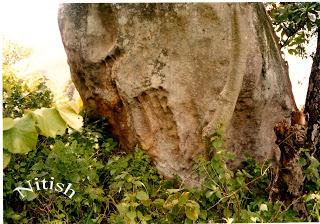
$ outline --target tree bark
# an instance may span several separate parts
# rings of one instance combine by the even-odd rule
[[[295,115],[300,112],[293,112],[292,115],[290,124],[285,120],[280,122],[275,125],[274,130],[277,137],[276,143],[278,144],[281,153],[279,162],[275,163],[274,170],[275,175],[271,184],[269,194],[269,200],[274,201],[279,200],[284,201],[287,206],[292,206],[293,209],[298,212],[302,215],[307,215],[306,207],[301,197],[303,194],[303,186],[305,178],[300,162],[300,148],[305,147],[306,137],[306,125],[300,123],[298,119],[297,121]]]
[[[240,160],[246,153],[262,160],[271,157],[276,146],[273,125],[284,117],[289,117],[292,110],[296,108],[292,95],[287,66],[281,56],[277,38],[262,4],[246,4],[62,4],[59,10],[59,26],[63,42],[68,58],[72,78],[85,104],[106,117],[123,149],[132,150],[137,143],[148,152],[161,173],[168,177],[176,175],[187,181],[192,171],[192,162],[196,155],[206,152],[206,140],[222,124],[227,149],[236,152]]]
[[[320,152],[316,152],[316,148],[319,143],[320,127],[320,34],[320,29],[318,28],[317,46],[313,61],[312,67],[309,80],[309,84],[307,94],[305,106],[305,112],[307,115],[308,120],[307,143],[312,152],[316,154],[319,159],[320,157]]]

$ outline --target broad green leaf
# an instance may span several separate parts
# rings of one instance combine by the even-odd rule
[[[64,134],[67,127],[66,123],[65,122],[59,114],[57,110],[54,108],[40,108],[42,109],[38,109],[33,112],[33,117],[35,118],[37,125],[40,130],[41,135],[43,135],[47,137],[56,137],[56,135],[60,135]]]
[[[205,195],[207,199],[208,198],[209,198],[216,192],[212,191],[207,191]]]
[[[216,140],[212,142],[212,146],[216,149],[219,149],[223,147],[223,140],[221,139],[216,139]]]
[[[159,207],[158,208],[163,206],[164,202],[165,202],[164,199],[156,199],[152,202],[157,206],[155,207]]]
[[[26,153],[30,151],[36,147],[38,136],[38,134],[36,130],[34,121],[31,116],[32,115],[28,114],[21,117],[23,118],[18,118],[14,119],[14,127],[10,129],[3,132],[3,140],[4,148],[6,148],[9,152],[14,153]]]
[[[38,171],[40,171],[45,168],[45,165],[41,159],[40,161],[34,164],[31,168],[31,170]]]
[[[186,203],[185,212],[187,217],[192,220],[195,221],[197,220],[200,213],[200,207],[198,203],[194,201],[189,200],[187,204]]]
[[[14,122],[12,118],[3,118],[3,129],[4,131],[10,129],[14,126]]]
[[[189,197],[189,194],[191,193],[187,192],[183,192],[179,198],[179,200],[178,204],[180,205],[184,205],[187,201]]]
[[[122,202],[116,205],[117,209],[121,215],[122,214],[129,212],[128,211],[129,205],[127,204],[128,203]]]
[[[6,168],[6,167],[9,163],[11,159],[11,154],[6,152],[3,152],[3,169]]]
[[[163,205],[163,208],[167,209],[171,209],[175,204],[172,203],[176,197],[176,195],[169,195],[169,197],[168,197]],[[176,200],[177,202],[179,201],[177,200]]]
[[[139,191],[136,196],[137,199],[140,200],[148,200],[149,198],[148,194],[147,193],[143,191]]]
[[[137,212],[137,216],[141,221],[141,223],[146,223],[146,221],[148,221],[152,219],[151,215],[143,215],[142,212],[138,211]]]
[[[35,199],[38,195],[34,192],[29,191],[25,191],[23,192],[24,196],[23,199],[21,195],[20,194],[20,199],[26,201],[31,201]]]
[[[223,197],[220,191],[216,191],[218,192],[215,192],[215,195],[220,199]]]
[[[126,216],[130,219],[131,223],[135,223],[135,220],[136,216],[137,216],[135,211],[130,211],[126,213]]]
[[[200,218],[204,220],[207,218],[207,211],[205,210],[201,210],[200,214],[199,215]]]
[[[78,114],[79,114],[83,106],[83,103],[80,97],[79,96],[76,100],[68,102],[72,109]]]
[[[74,109],[68,104],[60,104],[62,105],[57,105],[57,109],[59,113],[63,119],[68,125],[69,126],[76,130],[80,130],[80,129],[83,125],[83,120],[82,116],[78,115]]]

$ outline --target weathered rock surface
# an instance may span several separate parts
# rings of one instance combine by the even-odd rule
[[[114,133],[123,148],[132,149],[135,144],[140,144],[152,157],[157,168],[166,176],[177,174],[183,178],[188,178],[194,155],[204,152],[206,147],[205,139],[222,123],[226,134],[226,147],[238,153],[240,158],[247,152],[259,159],[264,159],[271,156],[275,140],[273,129],[274,124],[290,114],[295,105],[292,95],[287,66],[281,56],[272,27],[261,4],[246,4],[62,4],[59,10],[59,25],[73,80],[85,104],[106,117],[111,125]]]

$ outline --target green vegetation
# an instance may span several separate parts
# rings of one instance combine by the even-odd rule
[[[320,3],[314,2],[297,2],[295,3],[267,3],[268,12],[272,19],[273,24],[275,27],[275,31],[279,34],[280,40],[280,45],[288,50],[288,53],[297,55],[302,56],[308,56],[305,48],[313,36],[317,35],[317,28],[320,27],[320,18],[319,14],[320,10]]]
[[[320,222],[320,194],[319,161],[306,150],[302,149],[304,156],[299,160],[304,170],[305,180],[303,200],[306,204],[308,216],[304,217],[293,210],[292,206],[280,201],[270,202],[268,198],[272,176],[272,165],[266,161],[262,164],[256,164],[252,158],[244,161],[239,169],[231,170],[227,165],[235,156],[224,151],[222,133],[218,131],[211,136],[210,161],[201,157],[195,159],[193,171],[202,178],[198,188],[188,188],[183,186],[178,179],[166,179],[159,174],[143,150],[137,147],[130,153],[121,152],[116,143],[108,133],[108,126],[104,118],[94,115],[86,110],[80,110],[80,103],[64,101],[53,102],[53,97],[42,78],[30,85],[15,77],[15,72],[12,67],[13,63],[25,57],[26,53],[19,53],[22,48],[13,48],[18,52],[5,54],[8,59],[3,68],[4,80],[4,152],[4,182],[3,186],[4,206],[4,223],[156,223],[191,223],[238,222],[280,222],[311,221]],[[34,182],[35,178],[48,180],[54,176],[55,182],[72,184],[75,195],[71,198],[53,190],[25,191],[25,197],[13,191],[16,187],[27,186],[26,181],[30,180]]]
[[[7,222],[38,223],[49,223],[59,220],[63,220],[67,223],[72,223],[78,221],[81,223],[88,218],[90,219],[90,213],[104,213],[101,210],[106,199],[104,193],[102,186],[99,182],[100,174],[103,164],[99,158],[116,146],[114,142],[110,140],[102,143],[101,138],[106,136],[96,130],[92,130],[89,124],[80,133],[76,131],[72,133],[72,129],[68,129],[69,134],[55,137],[56,138],[40,136],[36,148],[27,154],[15,154],[5,170],[4,186],[5,210],[4,217]],[[56,182],[67,183],[72,183],[72,188],[76,193],[72,199],[56,192],[46,191],[36,191],[27,195],[24,199],[20,198],[18,193],[11,191],[16,187],[26,185],[24,181],[44,178],[48,179],[53,176]]]
[[[304,196],[308,211],[308,217],[301,217],[288,206],[279,201],[272,203],[268,201],[268,187],[270,183],[271,167],[268,163],[257,165],[251,158],[241,164],[243,168],[235,171],[229,169],[225,162],[233,160],[233,155],[224,151],[221,133],[215,133],[212,138],[212,148],[214,156],[208,161],[199,157],[195,162],[194,169],[203,179],[201,186],[197,188],[186,188],[180,185],[179,180],[167,180],[157,173],[148,156],[138,147],[131,153],[118,152],[117,144],[107,134],[105,119],[93,116],[83,110],[84,125],[80,132],[69,128],[64,134],[53,137],[40,136],[35,149],[26,154],[15,154],[5,170],[4,187],[4,215],[6,223],[156,223],[196,223],[230,222],[265,222],[304,221],[320,221],[319,211],[320,207],[319,180],[317,170],[320,166],[318,161],[306,152],[301,162],[304,166],[307,179],[306,192]],[[56,181],[64,183],[71,183],[76,193],[72,199],[60,193],[48,191],[38,191],[28,194],[25,198],[21,198],[17,192],[11,192],[16,187],[25,185],[25,180],[32,180],[36,177],[40,179],[54,177]]]
[[[26,81],[16,77],[16,71],[13,66],[16,63],[24,59],[30,55],[31,50],[20,45],[10,41],[6,41],[3,48],[2,53],[3,65],[2,63],[3,85],[3,117],[9,117],[14,118],[22,116],[26,110],[35,109],[43,107],[51,107],[51,103],[53,97],[50,90],[46,87],[45,82],[46,81],[44,77],[40,76],[36,79],[32,79],[32,85],[27,85],[30,84]]]
[[[266,3],[267,12],[270,16],[276,32],[280,39],[280,44],[282,48],[288,50],[288,53],[291,54],[302,57],[311,57],[313,61],[310,74],[307,94],[304,109],[304,114],[307,115],[308,121],[307,139],[306,139],[308,147],[314,151],[316,158],[320,159],[320,143],[316,138],[312,137],[314,133],[318,133],[317,129],[320,115],[318,110],[320,104],[319,95],[320,71],[319,73],[320,53],[320,2],[292,2],[288,3],[282,2],[280,3]],[[311,39],[317,39],[315,46],[314,52],[308,52],[306,48],[308,45]]]
[[[32,139],[35,143],[23,153],[14,151],[15,147],[5,144],[5,154],[11,152],[11,159],[4,171],[4,223],[181,223],[248,222],[320,221],[319,211],[320,207],[319,178],[319,162],[306,151],[301,163],[305,167],[306,185],[304,198],[308,211],[308,217],[301,217],[289,206],[279,201],[272,203],[268,201],[268,189],[271,178],[271,166],[267,163],[258,166],[251,158],[242,163],[242,169],[231,171],[226,164],[233,159],[233,155],[224,151],[222,137],[222,133],[217,132],[213,134],[211,139],[212,145],[211,149],[212,159],[208,161],[201,157],[196,159],[194,165],[194,171],[203,178],[201,186],[197,188],[186,188],[180,185],[179,180],[167,180],[160,175],[152,165],[149,157],[138,147],[131,153],[118,152],[117,144],[108,134],[106,122],[103,118],[94,116],[87,111],[82,111],[83,125],[78,131],[74,129],[66,122],[61,129],[52,124],[44,126],[44,122],[49,122],[57,119],[59,110],[50,108],[35,109],[43,105],[41,101],[36,101],[40,105],[23,113],[22,118],[15,118],[13,123],[6,119],[6,126],[4,136],[13,128],[25,127],[11,138],[18,138],[27,134],[30,141],[30,133],[26,133],[30,127],[35,128],[32,132],[36,137]],[[16,187],[25,186],[28,179],[32,181],[36,178],[47,179],[54,177],[56,182],[71,183],[73,190],[77,193],[71,199],[60,193],[53,191],[43,191],[25,192],[26,197],[22,198],[18,192],[12,192]],[[47,116],[44,120],[35,116]],[[27,142],[22,138],[20,146]],[[22,82],[14,82],[17,86]]]

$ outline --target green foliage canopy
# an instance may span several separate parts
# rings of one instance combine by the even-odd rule
[[[288,51],[288,53],[298,55],[304,57],[307,55],[305,46],[309,43],[310,39],[315,35],[318,27],[320,27],[320,3],[316,2],[295,2],[290,3],[267,3],[267,10],[270,16],[275,27],[275,31],[279,34],[280,38],[280,43],[281,47],[285,47]]]

